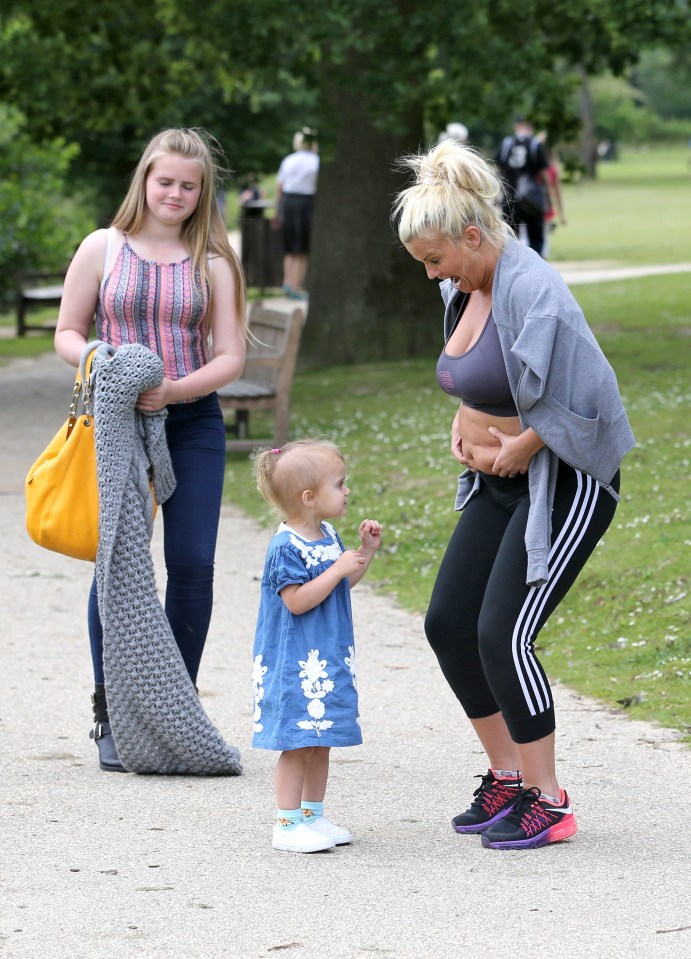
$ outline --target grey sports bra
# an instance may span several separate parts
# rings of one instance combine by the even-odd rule
[[[463,400],[464,405],[488,414],[499,416],[517,416],[518,414],[511,392],[496,325],[491,310],[478,340],[462,356],[452,356],[442,351],[437,366],[437,376],[439,384],[444,391]]]

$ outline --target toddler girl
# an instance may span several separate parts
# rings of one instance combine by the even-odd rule
[[[277,821],[273,831],[273,848],[297,852],[315,852],[351,842],[354,836],[322,815],[331,746],[350,746],[362,743],[359,721],[350,589],[363,577],[381,543],[381,524],[368,518],[359,525],[360,548],[346,551],[338,534],[326,520],[345,515],[349,498],[343,454],[331,442],[299,439],[278,450],[261,451],[254,459],[258,490],[283,519],[267,550],[254,649],[253,682],[255,708],[253,746],[281,751],[275,774]]]

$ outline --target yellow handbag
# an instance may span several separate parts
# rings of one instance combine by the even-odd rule
[[[26,513],[26,527],[30,537],[40,546],[79,559],[95,562],[98,544],[99,504],[91,386],[90,375],[94,353],[92,350],[86,361],[83,382],[78,370],[74,386],[68,419],[29,470],[25,483]],[[83,413],[77,415],[81,396]]]

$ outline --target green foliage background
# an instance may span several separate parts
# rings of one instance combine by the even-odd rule
[[[329,161],[334,149],[349,150],[348,138],[339,142],[339,102],[344,91],[366,108],[373,130],[406,131],[410,150],[434,138],[449,120],[460,119],[470,128],[472,142],[492,150],[517,111],[529,113],[555,142],[578,134],[580,109],[579,93],[585,78],[611,72],[628,80],[602,80],[598,136],[662,135],[664,122],[673,123],[674,136],[683,136],[691,115],[689,87],[691,24],[687,0],[522,0],[518,44],[515,0],[477,0],[471,5],[397,0],[385,5],[378,0],[293,0],[212,0],[200,6],[180,0],[102,0],[96,5],[77,0],[5,0],[0,7],[0,103],[21,113],[6,126],[22,125],[22,149],[53,159],[56,170],[43,172],[54,201],[68,197],[79,205],[87,190],[94,225],[112,217],[143,144],[164,126],[203,126],[219,139],[237,176],[226,185],[234,187],[249,173],[271,173],[287,150],[294,130],[307,123],[319,128],[324,160]],[[20,259],[24,267],[45,267],[50,259],[38,235]],[[52,259],[69,259],[73,240],[55,230]],[[0,151],[0,177],[12,188],[12,156]],[[374,172],[357,163],[350,174],[366,187]],[[30,193],[21,201],[24,207],[39,200]],[[63,208],[59,218],[63,225],[70,216]],[[40,202],[34,220],[41,222]]]
[[[0,305],[6,305],[13,295],[16,271],[38,266],[47,269],[60,269],[66,266],[70,256],[89,227],[90,221],[81,202],[65,198],[68,192],[66,181],[71,162],[78,153],[78,148],[57,137],[42,145],[34,143],[27,129],[25,119],[18,110],[0,102]]]

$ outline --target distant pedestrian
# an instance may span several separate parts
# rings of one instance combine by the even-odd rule
[[[331,747],[361,744],[350,589],[363,578],[381,542],[382,527],[376,520],[364,519],[359,526],[360,547],[347,551],[334,527],[325,520],[346,515],[350,490],[346,484],[344,458],[338,447],[325,441],[297,440],[280,449],[263,451],[254,459],[258,488],[263,497],[283,519],[268,548],[261,588],[261,597],[254,648],[253,682],[255,707],[253,746],[281,751],[275,774],[277,817],[272,843],[275,849],[305,853],[324,850],[353,841],[352,834],[323,816]]]
[[[521,223],[525,225],[528,245],[538,253],[543,256],[544,238],[544,218],[549,202],[547,187],[544,174],[550,164],[544,146],[534,134],[533,125],[525,118],[519,116],[514,123],[514,134],[504,138],[495,159],[503,180],[503,195],[502,204],[505,219],[514,232],[519,235]]]
[[[535,136],[544,145],[549,164],[543,175],[545,184],[547,188],[548,206],[544,215],[545,232],[542,253],[543,258],[549,258],[551,234],[555,231],[558,225],[567,225],[561,185],[561,176],[559,160],[556,149],[550,147],[547,141],[547,134],[542,131]]]
[[[555,711],[550,686],[534,647],[540,630],[567,593],[613,519],[618,499],[620,462],[634,442],[614,374],[567,285],[557,271],[514,238],[494,203],[502,184],[484,159],[467,147],[443,142],[428,153],[406,158],[415,182],[398,196],[395,210],[400,240],[439,285],[445,305],[444,343],[436,369],[440,387],[461,401],[451,427],[451,454],[466,469],[459,479],[455,508],[463,512],[443,556],[425,620],[426,635],[489,760],[471,806],[451,820],[457,833],[481,834],[482,844],[495,849],[530,848],[565,839],[578,829],[569,797],[559,784],[555,762]]]
[[[463,124],[459,122],[452,122],[447,124],[445,128],[439,135],[437,141],[439,143],[449,140],[459,144],[466,144],[468,140],[469,132],[467,127]]]
[[[310,248],[313,214],[319,167],[318,145],[315,130],[305,127],[293,137],[293,153],[285,157],[279,167],[277,178],[276,209],[274,225],[282,230],[284,257],[283,293],[294,299],[307,299],[304,284],[307,272]]]

